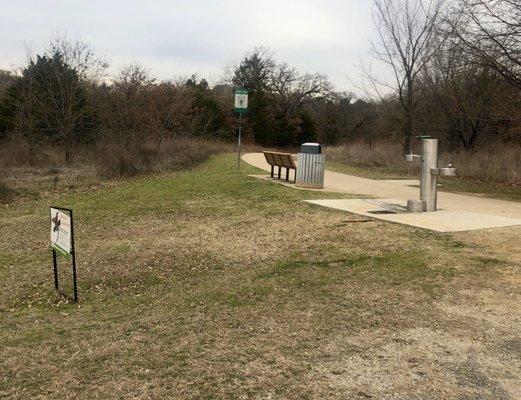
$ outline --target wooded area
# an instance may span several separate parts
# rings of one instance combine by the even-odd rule
[[[405,152],[411,151],[413,136],[429,134],[440,138],[443,151],[454,152],[496,151],[499,158],[505,146],[518,152],[516,169],[520,166],[521,116],[521,3],[511,0],[375,0],[373,18],[379,36],[371,46],[375,62],[385,63],[392,72],[392,82],[374,75],[369,67],[364,69],[365,83],[360,85],[366,96],[336,91],[326,76],[316,73],[302,73],[286,63],[278,62],[268,49],[256,48],[223,74],[221,83],[211,87],[205,79],[194,75],[188,79],[156,81],[145,67],[133,64],[125,67],[114,77],[107,75],[108,64],[85,43],[59,38],[52,41],[48,50],[31,58],[25,66],[14,72],[0,71],[0,135],[3,165],[34,165],[42,161],[39,152],[44,145],[60,148],[65,163],[74,162],[74,146],[94,146],[114,152],[130,152],[139,158],[158,155],[164,142],[179,137],[211,138],[229,140],[235,136],[236,122],[233,113],[233,94],[235,87],[244,87],[250,91],[250,104],[244,132],[250,141],[263,146],[276,147],[294,146],[312,140],[331,145],[364,141],[371,148],[374,143],[401,143]]]

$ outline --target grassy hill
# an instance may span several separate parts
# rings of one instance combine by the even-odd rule
[[[0,283],[3,291],[0,300],[0,398],[224,398],[294,399],[309,398],[454,398],[458,397],[503,398],[521,396],[516,380],[520,365],[520,319],[512,318],[521,298],[519,290],[521,252],[516,243],[520,230],[515,228],[448,235],[364,218],[308,204],[300,200],[340,195],[295,190],[247,176],[259,171],[247,165],[238,176],[233,154],[214,157],[197,169],[108,183],[94,189],[50,193],[39,199],[28,199],[0,208]],[[80,297],[79,305],[58,299],[52,288],[52,271],[48,237],[48,205],[74,208]],[[65,290],[70,291],[70,270],[62,258],[60,278]]]

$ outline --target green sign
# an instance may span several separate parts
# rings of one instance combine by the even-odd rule
[[[247,112],[248,102],[248,92],[247,90],[242,88],[237,88],[235,94],[235,112],[239,113],[243,113]]]

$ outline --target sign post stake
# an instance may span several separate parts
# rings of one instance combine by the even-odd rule
[[[59,288],[58,276],[57,263],[57,258],[56,251],[53,247],[52,251],[53,265],[54,275],[54,279],[55,289],[58,290]]]
[[[238,151],[237,168],[237,172],[240,173],[240,168],[241,150],[241,146],[242,126],[242,113],[240,113],[239,116],[239,123],[238,142]]]
[[[242,117],[243,113],[247,112],[248,102],[248,91],[243,88],[237,88],[235,92],[235,112],[239,114],[238,142],[237,155],[237,172],[240,172],[241,149],[242,133]]]
[[[75,252],[74,231],[74,225],[73,212],[71,208],[70,212],[71,224],[71,232],[72,250],[72,265],[73,279],[74,301],[76,304],[78,301],[77,280],[76,265]]]

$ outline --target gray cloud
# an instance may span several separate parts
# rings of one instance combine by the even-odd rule
[[[356,76],[359,72],[355,66],[361,58],[367,58],[372,26],[370,0],[325,0],[321,1],[291,0],[256,0],[187,1],[183,0],[157,1],[94,0],[88,1],[43,0],[42,1],[4,1],[0,18],[0,35],[2,42],[0,49],[0,69],[22,64],[26,57],[26,43],[35,53],[45,49],[50,38],[62,33],[72,38],[79,37],[91,44],[96,51],[107,56],[113,72],[128,62],[137,62],[149,68],[158,79],[171,79],[196,72],[216,80],[226,65],[237,63],[245,53],[257,45],[272,48],[278,60],[287,62],[306,72],[326,73],[340,90],[354,89],[347,76]]]

